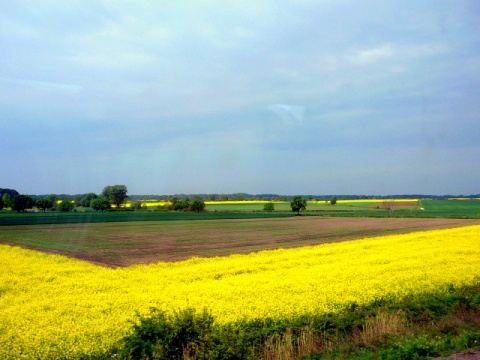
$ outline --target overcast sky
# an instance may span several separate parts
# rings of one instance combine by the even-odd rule
[[[220,193],[333,194],[480,194],[480,2],[476,0],[368,1],[119,1],[1,0],[0,5],[0,84],[1,158],[0,186],[28,194],[101,192],[105,185],[126,184],[130,194]]]

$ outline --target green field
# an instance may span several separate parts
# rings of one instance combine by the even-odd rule
[[[263,212],[263,204],[228,204],[208,205],[204,213],[157,211],[121,211],[97,212],[75,212],[63,213],[57,212],[35,213],[18,213],[7,210],[0,210],[0,225],[26,225],[113,222],[148,221],[183,220],[247,219],[254,218],[274,218],[296,216],[290,209],[290,204],[286,202],[275,202],[275,212]],[[375,217],[423,217],[428,218],[432,217],[451,218],[480,218],[480,200],[421,200],[418,208],[406,209],[395,209],[391,211],[384,209],[378,209],[368,203],[352,203],[332,205],[321,202],[309,202],[306,211],[301,212],[303,216]]]

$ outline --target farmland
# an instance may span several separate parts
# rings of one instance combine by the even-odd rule
[[[63,224],[16,226],[5,226],[1,228],[0,243],[21,246],[46,252],[62,254],[108,266],[127,266],[137,263],[155,263],[159,261],[172,261],[185,260],[192,257],[203,257],[224,256],[236,253],[247,253],[270,249],[295,247],[342,241],[375,236],[406,233],[414,231],[447,228],[480,224],[480,220],[471,219],[365,218],[303,216],[299,217],[261,219],[189,220],[79,224]]]
[[[218,208],[202,213],[143,212],[14,214],[0,213],[0,304],[2,321],[0,325],[0,358],[74,358],[117,358],[122,351],[125,336],[132,333],[131,321],[140,316],[149,316],[151,306],[170,315],[186,309],[207,310],[214,316],[218,344],[234,341],[231,358],[257,359],[263,356],[237,355],[263,348],[269,342],[279,341],[274,350],[278,357],[280,339],[295,328],[300,339],[308,331],[318,345],[322,337],[322,349],[346,342],[335,335],[347,320],[350,309],[369,309],[343,331],[355,338],[371,315],[384,310],[373,304],[388,303],[390,309],[397,308],[404,324],[413,322],[405,316],[415,316],[421,301],[433,301],[436,309],[445,301],[450,305],[453,292],[473,286],[473,293],[461,301],[459,318],[480,317],[480,298],[476,289],[480,282],[479,201],[446,201],[422,200],[421,206],[397,203],[393,213],[379,204],[359,201],[332,206],[325,203],[309,204],[310,210],[296,217],[279,206],[271,213],[251,208],[262,204],[210,204],[210,206],[231,206],[223,211]],[[421,317],[436,330],[452,321],[434,318],[429,311]],[[238,329],[251,329],[259,325],[258,335],[248,335],[250,340],[238,340]],[[307,330],[308,326],[322,326],[323,330]],[[205,359],[227,358],[210,355]],[[239,350],[238,345],[247,346],[247,350]],[[333,327],[326,333],[326,324]]]
[[[195,220],[281,218],[294,216],[290,208],[289,202],[274,202],[275,211],[269,212],[263,211],[263,207],[266,201],[240,201],[206,202],[206,212],[197,213],[187,212],[154,211],[158,205],[165,205],[165,202],[149,201],[144,203],[149,211],[125,211],[99,212],[85,211],[81,208],[76,212],[17,213],[9,211],[0,211],[0,226],[11,225],[69,224],[76,223],[94,223],[117,222],[146,221]],[[341,200],[334,206],[324,201],[308,201],[307,210],[301,213],[306,216],[364,217],[376,217],[380,218],[391,217],[403,218],[407,217],[430,218],[480,218],[480,200],[407,200],[386,201],[382,200],[370,199],[366,200]]]
[[[1,358],[15,358],[21,355],[31,358],[75,357],[84,354],[95,355],[106,351],[118,341],[128,328],[127,320],[134,316],[135,310],[145,314],[149,307],[155,306],[168,311],[189,307],[210,309],[220,323],[267,317],[286,318],[302,314],[334,311],[353,301],[362,304],[375,298],[389,295],[400,299],[407,295],[441,288],[449,284],[457,286],[475,283],[480,276],[478,237],[479,225],[454,229],[425,231],[310,247],[259,252],[248,255],[237,255],[207,259],[193,259],[183,262],[142,265],[119,269],[110,269],[55,255],[44,255],[39,252],[6,246],[0,246],[2,289],[0,303],[2,310],[2,328],[0,332]]]

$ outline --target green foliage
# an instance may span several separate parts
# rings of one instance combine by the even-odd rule
[[[380,349],[380,358],[387,359],[409,360],[410,359],[428,359],[441,354],[441,343],[437,343],[428,338],[424,335],[416,336],[409,336],[393,342],[385,349]]]
[[[107,186],[103,189],[102,194],[102,196],[108,199],[119,208],[120,206],[128,196],[127,195],[127,191],[128,193],[127,187],[124,185],[115,185],[111,186]]]
[[[300,211],[302,210],[306,210],[307,202],[307,200],[300,196],[295,196],[291,202],[290,203],[290,204],[292,211],[297,213],[297,215],[300,215]]]
[[[11,207],[12,198],[10,194],[8,193],[4,193],[2,196],[3,207],[7,208],[10,207]]]
[[[82,206],[82,197],[81,195],[77,195],[76,197],[75,195],[74,202],[75,206]]]
[[[269,202],[265,204],[264,205],[264,206],[263,210],[266,211],[270,212],[275,210],[275,207],[273,202]]]
[[[12,210],[19,212],[23,212],[27,209],[33,207],[35,202],[34,201],[30,196],[26,195],[17,195],[12,198],[12,199],[10,203]]]
[[[46,210],[52,207],[53,207],[53,203],[47,198],[40,198],[42,199],[38,199],[35,203],[35,206],[39,209],[45,212]]]
[[[179,211],[188,211],[190,208],[192,203],[190,199],[191,198],[185,197],[184,199],[180,200],[176,197],[174,197],[170,200],[171,204],[169,207],[170,210]]]
[[[92,201],[91,206],[95,211],[100,211],[102,212],[111,208],[110,200],[105,197],[101,196],[99,197],[98,197]]]
[[[195,199],[190,205],[189,210],[192,211],[196,212],[200,212],[204,211],[205,207],[205,203],[203,200],[199,199]]]
[[[331,198],[330,201],[330,205],[335,205],[337,203],[337,199],[335,196]]]
[[[125,347],[124,345],[122,356],[129,359],[184,359],[184,355],[198,359],[209,359],[209,351],[212,346],[212,333],[214,318],[206,309],[198,315],[194,309],[187,309],[169,314],[158,309],[152,308],[149,316],[138,316],[138,323],[134,324],[132,333],[124,338]]]
[[[80,204],[80,206],[85,207],[91,207],[92,201],[98,197],[98,195],[92,192],[87,194],[81,199]]]
[[[72,211],[75,207],[75,203],[70,200],[63,200],[59,202],[56,207],[56,210],[62,212],[68,212]]]

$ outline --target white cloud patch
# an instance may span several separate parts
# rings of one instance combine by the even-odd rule
[[[291,125],[302,124],[305,112],[305,107],[285,104],[273,104],[268,106],[268,109],[275,113],[282,121],[286,125]]]
[[[349,61],[355,64],[364,65],[369,65],[384,61],[393,60],[402,61],[425,57],[440,55],[446,52],[447,50],[446,46],[442,44],[396,44],[386,43],[388,44],[383,44],[373,47],[355,51],[347,57]]]

